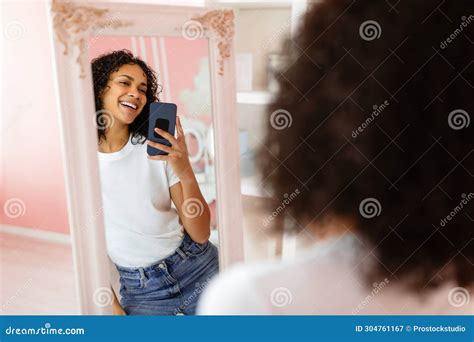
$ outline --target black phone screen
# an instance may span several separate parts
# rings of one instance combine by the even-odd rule
[[[167,132],[169,128],[169,120],[161,118],[158,118],[155,122],[154,128],[155,127]],[[166,139],[159,134],[155,131],[154,132],[154,137],[158,139]]]

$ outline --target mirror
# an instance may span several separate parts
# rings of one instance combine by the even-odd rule
[[[126,314],[194,314],[199,293],[194,285],[207,283],[218,271],[218,260],[217,256],[218,241],[215,169],[212,122],[211,93],[208,40],[203,38],[190,40],[183,37],[128,37],[100,36],[91,38],[89,42],[89,56],[95,66],[92,70],[95,98],[99,92],[103,92],[100,108],[96,103],[98,131],[101,137],[98,153],[108,255],[118,271],[117,277],[113,277],[115,270],[112,266],[112,280],[121,277],[119,283],[113,282],[117,300],[125,304]],[[195,181],[205,202],[198,193],[192,195],[195,191],[192,184],[185,190],[186,181],[174,184],[178,179],[169,162],[161,160],[147,160],[146,148],[132,135],[124,147],[112,146],[121,130],[127,126],[128,115],[137,115],[130,127],[139,122],[147,130],[151,108],[145,106],[140,113],[129,105],[147,101],[146,86],[140,83],[151,83],[155,80],[142,70],[144,66],[156,75],[158,101],[176,104]],[[127,293],[163,291],[166,286],[153,286],[153,281],[160,282],[166,276],[176,280],[170,287],[179,286],[179,291],[173,295],[185,297],[183,304],[173,304],[174,308],[162,310],[161,303],[180,302],[170,298],[150,299],[140,307],[126,303],[133,300]],[[193,229],[197,232],[198,226],[200,231],[210,228],[209,244],[182,242],[183,236]],[[137,66],[134,71],[126,61],[136,57],[144,62],[143,67]],[[184,198],[181,208],[177,208],[178,195]],[[203,223],[203,217],[209,209],[210,219]],[[178,247],[183,256],[172,257]],[[198,248],[202,248],[207,251],[195,256]],[[169,120],[157,119],[167,123],[162,129],[167,130]],[[179,268],[174,264],[177,259],[182,264]],[[181,273],[181,268],[186,268],[187,276]],[[173,176],[162,179],[161,175],[169,176],[172,171]],[[166,270],[161,270],[159,266],[167,266]],[[138,121],[144,115],[148,119]],[[156,132],[153,137],[162,137]],[[127,135],[135,128],[129,128]],[[134,84],[142,76],[141,82]]]
[[[209,246],[214,246],[220,270],[233,263],[243,260],[243,243],[238,132],[235,108],[235,86],[233,46],[233,13],[229,10],[210,10],[203,8],[116,3],[112,2],[82,6],[72,3],[51,1],[50,31],[54,46],[56,89],[66,175],[68,207],[81,312],[85,314],[111,314],[116,294],[127,314],[193,314],[199,296],[213,274]],[[170,159],[147,159],[145,135],[130,134],[135,120],[151,111],[142,111],[151,98],[146,94],[151,84],[146,68],[156,70],[159,102],[176,103],[178,118],[173,146],[186,146],[189,162],[180,163]],[[94,72],[91,61],[110,52],[127,49],[146,64],[120,64],[118,70]],[[210,243],[202,239],[197,227],[210,226]],[[106,74],[106,80],[97,92],[94,88],[99,73]],[[100,130],[106,135],[105,143],[97,137]],[[207,205],[209,212],[208,224],[204,220]],[[179,136],[180,122],[184,133],[182,140]],[[192,178],[187,170],[188,163],[192,170]],[[149,125],[147,119],[138,126]],[[102,106],[96,109],[97,98]],[[168,150],[173,156],[177,150]]]

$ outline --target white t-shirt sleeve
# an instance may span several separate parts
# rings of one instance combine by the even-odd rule
[[[271,313],[266,308],[265,302],[258,293],[255,285],[250,276],[251,272],[248,272],[243,266],[238,266],[225,271],[219,275],[211,282],[202,295],[199,301],[197,315],[268,315]]]
[[[171,166],[168,162],[165,162],[165,166],[166,174],[168,180],[168,184],[170,188],[171,187],[180,181],[179,177],[175,174]]]

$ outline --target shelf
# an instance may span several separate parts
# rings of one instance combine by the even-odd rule
[[[234,7],[244,9],[272,8],[291,8],[292,4],[291,0],[262,1],[248,0],[239,0],[241,1],[233,0],[207,0],[207,4],[212,6],[219,5]]]
[[[265,105],[269,104],[271,102],[273,94],[267,91],[253,91],[249,92],[237,92],[237,103],[240,104],[246,104]]]
[[[258,176],[252,176],[250,177],[242,177],[241,180],[241,193],[244,195],[256,197],[266,198],[270,198],[270,196],[264,192],[261,182],[261,181]]]

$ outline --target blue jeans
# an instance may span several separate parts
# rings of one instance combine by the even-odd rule
[[[212,277],[218,273],[218,255],[217,248],[209,241],[203,244],[195,243],[186,232],[181,244],[174,253],[162,260],[150,266],[137,268],[129,268],[115,265],[120,275],[120,283],[121,305],[127,315],[195,315],[198,299]]]

